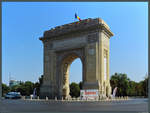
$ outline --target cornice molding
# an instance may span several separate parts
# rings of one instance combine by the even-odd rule
[[[49,30],[44,32],[44,36],[40,38],[40,40],[45,41],[50,39],[54,39],[63,37],[63,35],[67,35],[77,33],[81,32],[80,33],[87,31],[97,30],[104,31],[106,32],[109,37],[113,36],[113,34],[110,30],[109,26],[101,19],[99,18],[94,19],[88,18],[90,19],[87,19],[77,22],[67,24],[60,26],[58,26]]]

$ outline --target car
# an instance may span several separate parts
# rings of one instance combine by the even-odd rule
[[[5,95],[5,99],[20,99],[21,97],[21,96],[20,92],[9,92]]]

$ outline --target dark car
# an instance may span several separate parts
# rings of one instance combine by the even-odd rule
[[[20,99],[21,97],[20,93],[18,92],[10,92],[5,95],[5,99]]]

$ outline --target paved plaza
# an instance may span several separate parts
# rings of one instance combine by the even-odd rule
[[[88,112],[99,111],[120,111],[134,111],[147,112],[148,110],[148,99],[135,99],[111,101],[63,101],[45,100],[8,100],[4,99],[1,104],[0,107],[0,113],[9,112],[46,112],[81,112],[85,112],[90,111]]]

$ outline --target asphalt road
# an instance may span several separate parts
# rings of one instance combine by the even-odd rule
[[[37,112],[58,112],[81,112],[104,111],[134,111],[147,112],[148,110],[148,99],[132,99],[128,100],[112,101],[63,101],[41,100],[7,100],[5,99],[1,101],[0,106],[0,113],[7,112]]]

